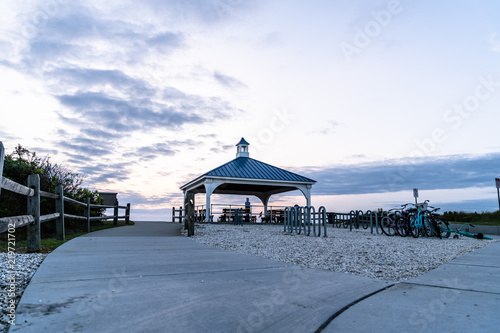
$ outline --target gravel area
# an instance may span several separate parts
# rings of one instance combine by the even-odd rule
[[[13,258],[6,253],[0,253],[0,310],[0,332],[7,332],[9,324],[7,323],[12,319],[7,315],[12,312],[9,305],[13,299],[16,307],[29,282],[36,271],[47,255],[45,254],[17,254],[17,252]],[[12,268],[10,264],[14,264]]]
[[[419,238],[377,235],[363,229],[350,231],[348,229],[328,228],[328,237],[318,237],[292,234],[283,232],[283,226],[275,225],[252,225],[246,226],[201,224],[196,226],[195,236],[190,238],[195,241],[222,249],[271,259],[310,268],[321,269],[352,274],[389,281],[397,282],[409,279],[423,274],[459,256],[481,248],[499,240],[479,240],[465,237],[458,239]]]

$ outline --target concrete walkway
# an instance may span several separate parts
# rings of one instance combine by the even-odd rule
[[[500,324],[497,314],[500,304],[500,243],[461,257],[409,282],[395,285],[382,281],[340,273],[302,268],[280,262],[224,251],[197,243],[180,235],[180,224],[147,222],[140,222],[135,225],[96,232],[71,240],[50,254],[40,267],[27,288],[17,308],[16,325],[11,327],[10,332],[299,332],[452,331],[496,331]]]

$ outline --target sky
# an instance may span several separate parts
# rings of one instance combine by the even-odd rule
[[[414,200],[412,188],[419,188],[419,201],[427,200],[444,210],[491,211],[499,209],[494,177],[500,177],[500,20],[500,3],[496,1],[449,1],[221,0],[156,0],[132,1],[6,0],[1,2],[0,41],[0,138],[8,154],[19,144],[86,177],[84,186],[104,192],[117,192],[120,203],[131,203],[133,220],[171,220],[171,207],[182,205],[183,194],[178,188],[194,178],[235,158],[236,145],[243,136],[250,144],[250,157],[316,180],[312,190],[312,205],[336,212],[394,207]],[[271,197],[270,205],[306,204],[301,192],[295,191]],[[221,204],[245,202],[243,197],[214,196],[212,202]],[[196,202],[203,204],[205,199],[197,194]]]

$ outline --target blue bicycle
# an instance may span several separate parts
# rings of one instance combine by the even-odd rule
[[[410,226],[409,230],[411,235],[415,238],[419,238],[419,235],[429,237],[433,235],[433,231],[432,222],[429,218],[427,209],[429,200],[425,200],[424,203],[411,204],[415,207],[409,209],[410,214],[411,212],[410,219]]]

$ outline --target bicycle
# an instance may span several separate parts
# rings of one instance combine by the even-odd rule
[[[436,213],[440,208],[436,208],[434,207],[428,206],[428,210],[425,213],[430,221],[432,228],[432,235],[433,235],[441,239],[450,237],[452,231],[449,225],[448,221],[443,218]]]
[[[425,237],[430,237],[433,233],[432,223],[429,218],[427,214],[427,204],[430,200],[425,200],[424,203],[411,204],[416,207],[408,210],[414,214],[410,216],[410,225],[409,230],[412,236],[416,238],[420,235],[427,236]]]
[[[468,223],[464,223],[461,227],[454,231],[454,235],[453,238],[457,239],[461,236],[465,236],[470,238],[481,239],[493,240],[493,238],[487,236],[483,236],[485,235],[481,233],[474,234],[476,233],[471,233],[467,231],[462,231],[462,227],[463,228],[467,226],[476,227],[472,224]]]
[[[396,224],[396,231],[400,236],[404,237],[410,235],[414,237],[418,237],[418,233],[414,234],[410,229],[410,222],[413,217],[415,209],[411,208],[405,208],[409,205],[413,205],[410,203],[401,206],[400,213],[400,217],[397,219]]]
[[[415,214],[417,210],[414,208],[405,208],[409,205],[414,205],[410,203],[400,206],[403,208],[393,208],[388,211],[388,215],[382,218],[380,225],[383,233],[389,236],[392,236],[396,234],[403,237],[410,235],[416,238],[419,234],[419,229],[413,221],[416,219]]]
[[[398,209],[392,209],[388,211],[388,215],[382,218],[380,224],[381,229],[384,234],[388,236],[393,236],[397,233],[396,228],[396,222],[395,215],[394,211],[400,210]]]

